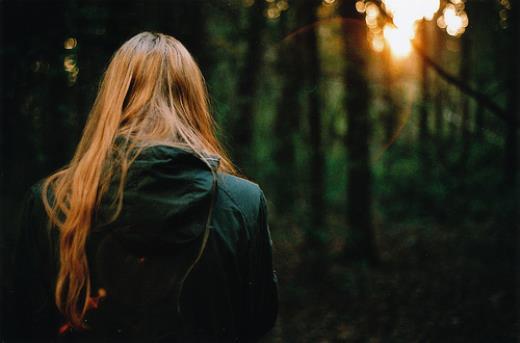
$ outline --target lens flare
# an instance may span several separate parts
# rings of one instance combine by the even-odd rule
[[[411,52],[411,41],[416,37],[417,23],[422,20],[432,21],[440,6],[440,0],[382,0],[381,7],[392,19],[390,24],[381,24],[386,20],[380,20],[381,14],[380,7],[374,3],[369,1],[364,3],[360,2],[356,3],[356,10],[361,13],[366,13],[365,19],[371,34],[372,46],[375,51],[382,51],[381,42],[388,46],[395,57],[402,58],[408,56]]]
[[[383,35],[391,50],[395,57],[404,57],[410,54],[411,50],[410,32],[406,32],[405,30],[390,25],[386,25],[383,31]]]
[[[453,3],[447,4],[443,11],[443,16],[439,17],[438,24],[439,28],[445,28],[447,33],[452,36],[458,36],[465,32],[466,27],[468,26],[469,22],[466,12],[464,10],[464,4],[462,1],[459,6],[459,3]]]

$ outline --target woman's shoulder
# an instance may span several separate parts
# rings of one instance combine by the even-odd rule
[[[218,173],[218,181],[221,186],[227,190],[234,193],[238,196],[242,196],[246,197],[251,196],[259,196],[262,191],[259,185],[254,182],[238,176],[227,173]]]
[[[261,205],[264,200],[264,195],[260,186],[256,183],[241,177],[225,173],[218,173],[218,187],[221,192],[224,193],[228,201],[229,201],[242,212],[246,218],[254,221],[258,214]]]

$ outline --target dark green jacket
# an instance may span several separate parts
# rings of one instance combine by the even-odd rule
[[[59,262],[58,232],[54,229],[49,232],[46,228],[47,217],[40,199],[40,182],[32,187],[26,199],[13,266],[15,271],[13,295],[15,305],[13,315],[17,320],[15,337],[26,339],[35,338],[50,341],[111,341],[173,342],[254,341],[272,328],[276,320],[278,307],[277,279],[272,264],[272,243],[268,226],[265,197],[257,184],[223,173],[212,173],[218,165],[218,159],[208,159],[206,163],[191,153],[177,148],[159,145],[144,150],[129,170],[123,201],[123,209],[116,221],[107,224],[109,204],[116,188],[111,187],[96,213],[87,244],[87,253],[92,284],[92,305],[86,316],[86,323],[91,329],[84,332],[69,328],[55,306],[53,294]],[[197,264],[192,265],[201,251],[204,247]]]

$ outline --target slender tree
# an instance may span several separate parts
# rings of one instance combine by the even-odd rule
[[[293,36],[283,40],[279,46],[276,69],[281,83],[281,92],[277,104],[276,114],[273,125],[275,143],[273,150],[273,158],[277,167],[277,171],[273,177],[276,190],[275,196],[276,208],[281,209],[286,213],[292,213],[294,203],[296,199],[296,187],[294,182],[296,175],[295,136],[299,129],[299,115],[302,109],[299,99],[301,86],[304,82],[303,71],[300,58],[301,53],[298,36]],[[282,38],[287,35],[295,18],[293,11],[288,10],[282,13],[279,23],[279,27]]]
[[[66,37],[66,31],[64,26],[60,25],[52,25],[53,22],[63,22],[65,17],[65,8],[58,3],[53,3],[39,8],[40,14],[43,19],[40,25],[50,28],[47,33],[45,43],[41,42],[39,47],[42,58],[49,63],[49,70],[47,75],[45,88],[40,90],[43,96],[39,105],[42,113],[44,137],[43,144],[45,151],[46,158],[44,167],[47,173],[60,167],[70,156],[72,149],[68,150],[68,145],[63,143],[71,140],[68,135],[69,109],[66,105],[66,97],[68,92],[66,68],[69,62],[65,58],[64,49],[64,41]],[[58,136],[56,132],[62,133]]]
[[[264,15],[265,5],[265,1],[255,1],[253,5],[248,9],[248,27],[246,33],[247,40],[245,58],[238,82],[237,99],[238,97],[238,115],[235,123],[233,132],[235,152],[235,157],[241,168],[247,171],[252,166],[253,160],[253,155],[254,111],[255,97],[258,86],[258,77],[262,70],[263,51],[262,36],[264,29],[266,20]]]
[[[323,225],[325,216],[324,195],[325,190],[324,181],[324,156],[323,149],[321,104],[320,93],[320,79],[321,73],[317,29],[317,19],[316,14],[317,8],[322,2],[318,0],[314,0],[299,6],[301,25],[306,28],[301,39],[302,43],[302,51],[304,59],[304,69],[306,81],[306,98],[308,106],[308,117],[310,152],[310,196],[309,200],[311,209],[310,213],[311,219],[310,221],[311,225],[307,231],[307,238],[309,246],[317,250],[323,245],[322,237]]]
[[[389,46],[385,45],[381,58],[383,91],[383,100],[385,105],[381,115],[383,120],[384,130],[384,136],[385,144],[391,144],[396,132],[399,119],[397,105],[393,94],[394,80],[392,60],[391,51]]]
[[[465,33],[461,38],[461,50],[460,77],[461,80],[467,83],[470,83],[471,71],[471,40],[470,33]],[[470,110],[470,98],[462,92],[461,97],[462,97],[461,106],[462,110],[461,122],[460,131],[461,129],[462,142],[465,146],[467,144],[469,130]]]
[[[471,142],[470,141],[470,128],[469,126],[470,122],[471,108],[470,97],[461,92],[462,101],[461,106],[461,122],[460,131],[462,147],[460,158],[460,167],[465,170]],[[471,32],[466,32],[461,38],[461,54],[460,75],[460,79],[467,84],[471,84],[472,70],[472,62],[471,53],[472,41]]]
[[[345,250],[346,256],[356,259],[365,260],[373,264],[378,263],[378,258],[371,212],[372,208],[372,184],[369,149],[370,128],[369,113],[369,106],[370,92],[367,79],[368,66],[367,61],[370,52],[366,35],[366,26],[363,20],[351,20],[347,18],[358,19],[359,15],[355,10],[355,0],[344,0],[340,7],[340,13],[344,18],[343,33],[345,48],[346,67],[344,72],[346,92],[345,105],[348,125],[346,141],[348,156],[347,218],[349,233]]]
[[[428,70],[428,66],[425,61],[421,60],[421,93],[422,97],[421,101],[419,119],[419,140],[421,145],[425,145],[429,135],[428,120],[429,113],[430,91],[430,86]],[[422,20],[420,24],[420,29],[421,45],[424,51],[427,51],[429,37],[428,33],[427,20]]]
[[[444,128],[445,124],[444,115],[444,108],[446,101],[445,97],[447,89],[446,84],[440,76],[436,75],[435,80],[435,92],[433,100],[434,126],[435,147],[436,149],[437,158],[444,160],[445,153],[444,140]],[[445,32],[442,30],[434,30],[435,43],[434,50],[434,57],[436,62],[443,65],[443,61],[446,39]]]
[[[513,188],[517,185],[518,163],[518,126],[520,122],[519,103],[518,93],[519,87],[518,63],[519,59],[518,44],[518,39],[520,36],[518,20],[520,20],[520,7],[518,3],[513,3],[511,11],[510,26],[508,30],[509,45],[508,46],[509,50],[508,54],[510,71],[508,77],[508,87],[507,110],[510,122],[507,128],[505,147],[505,175],[506,183]]]

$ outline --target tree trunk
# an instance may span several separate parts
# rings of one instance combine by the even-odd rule
[[[303,72],[300,62],[300,52],[298,42],[294,38],[281,44],[278,51],[277,68],[282,86],[273,126],[275,143],[273,150],[273,157],[277,170],[273,178],[276,191],[274,199],[277,209],[283,209],[284,213],[291,214],[296,200],[296,188],[294,181],[296,176],[295,145],[295,134],[298,129],[298,116],[301,112],[301,108],[299,100],[300,87],[304,80],[302,76]],[[289,30],[289,19],[286,12],[281,14],[280,25],[283,37]]]
[[[370,52],[368,45],[365,21],[357,21],[345,20],[343,27],[343,33],[345,48],[346,67],[344,72],[346,92],[345,107],[348,117],[348,124],[346,142],[348,157],[347,219],[349,231],[345,252],[347,258],[366,261],[375,265],[379,261],[376,245],[371,213],[372,207],[372,183],[369,150],[370,125],[369,118],[369,105],[370,93],[367,79],[368,69],[367,60]],[[355,10],[355,0],[344,0],[341,5],[341,16],[348,18],[358,18],[359,14]]]
[[[508,55],[510,60],[508,64],[511,69],[509,73],[508,88],[508,114],[510,117],[510,122],[507,127],[505,146],[505,176],[506,184],[513,189],[517,185],[518,162],[518,138],[517,134],[520,115],[519,110],[519,102],[518,93],[519,87],[518,62],[520,57],[517,44],[520,36],[518,23],[520,8],[519,4],[515,3],[511,11],[512,15],[510,19],[511,27],[509,28],[510,42],[509,47],[510,51]]]
[[[467,33],[461,37],[461,44],[462,50],[460,70],[460,79],[464,82],[470,84],[471,58],[471,44],[470,40],[469,33]],[[463,93],[461,93],[462,101],[462,108],[461,127],[460,127],[462,139],[462,143],[465,144],[467,143],[469,129],[468,126],[470,115],[470,106],[469,97]]]
[[[304,56],[306,84],[308,90],[307,96],[310,144],[310,196],[309,200],[310,204],[310,221],[311,225],[307,231],[307,238],[310,249],[320,250],[323,243],[323,224],[325,215],[324,196],[325,189],[324,182],[324,159],[322,137],[322,119],[321,115],[320,82],[321,71],[319,53],[318,38],[316,28],[314,25],[317,20],[316,15],[316,10],[322,1],[314,1],[305,3],[300,9],[301,21],[301,26],[309,28],[302,33],[302,52]]]
[[[434,126],[435,148],[436,158],[442,162],[446,159],[445,127],[444,108],[446,104],[445,94],[448,89],[447,85],[438,74],[435,79],[435,91],[433,108],[434,112]],[[435,41],[434,54],[436,62],[443,65],[443,53],[445,50],[445,34],[443,30],[435,30]]]
[[[262,39],[262,34],[265,23],[264,13],[265,1],[256,1],[249,10],[249,26],[247,32],[247,45],[244,65],[241,71],[238,83],[238,115],[234,125],[233,136],[233,148],[238,165],[247,172],[252,168],[254,160],[253,147],[254,119],[254,103],[256,92],[258,85],[258,76],[262,69],[263,50]]]
[[[429,83],[428,65],[421,59],[421,92],[422,98],[420,107],[419,128],[419,142],[421,146],[425,145],[429,135],[428,128],[429,102],[430,102]],[[422,48],[426,53],[426,49],[428,46],[428,32],[427,23],[424,19],[420,24],[421,44]]]
[[[42,143],[47,157],[45,165],[45,174],[49,174],[64,165],[71,156],[71,150],[65,142],[70,142],[69,130],[67,126],[69,113],[69,109],[66,105],[66,98],[71,94],[68,85],[67,75],[64,69],[64,61],[65,53],[63,44],[66,37],[66,32],[63,26],[52,25],[52,23],[65,21],[65,12],[63,6],[58,3],[54,3],[44,7],[40,13],[43,18],[48,18],[44,22],[44,27],[53,27],[53,29],[48,31],[46,43],[42,49],[42,54],[44,59],[49,62],[48,84],[44,92],[46,100],[42,107],[42,111],[44,122],[44,132],[45,138]]]
[[[393,71],[391,51],[387,45],[383,52],[382,58],[383,90],[383,99],[385,107],[382,113],[382,117],[384,128],[384,144],[389,146],[393,142],[399,120],[398,116],[397,107],[392,90],[394,85]]]
[[[468,126],[470,118],[470,98],[465,94],[461,92],[462,101],[461,108],[462,113],[461,118],[461,124],[460,129],[462,149],[460,157],[460,165],[462,170],[465,170],[467,159],[469,155],[470,139],[470,129]],[[466,33],[461,38],[461,45],[462,49],[460,71],[460,78],[464,83],[470,84],[471,70],[471,48],[470,33]]]

